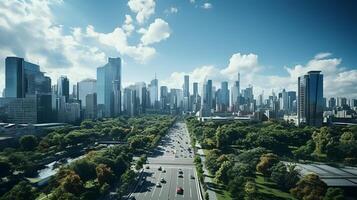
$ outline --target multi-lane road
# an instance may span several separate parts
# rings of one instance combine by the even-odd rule
[[[134,198],[140,200],[172,200],[176,199],[193,200],[200,200],[198,180],[196,174],[195,167],[193,163],[193,151],[191,151],[190,140],[186,125],[184,122],[176,122],[169,132],[162,140],[160,144],[148,158],[148,164],[144,165],[144,171],[139,182],[138,186],[133,194]],[[177,194],[177,188],[183,188],[183,194]],[[182,177],[178,176],[182,173]]]

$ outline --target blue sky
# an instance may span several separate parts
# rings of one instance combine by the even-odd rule
[[[172,87],[181,87],[184,74],[190,74],[193,80],[201,82],[205,77],[214,79],[217,84],[223,80],[234,81],[238,70],[242,75],[243,87],[253,83],[256,95],[262,92],[269,94],[272,89],[279,90],[283,88],[296,89],[296,77],[312,69],[322,70],[325,76],[325,96],[346,96],[357,97],[357,12],[357,3],[353,1],[319,1],[277,0],[265,1],[253,0],[249,1],[233,0],[128,0],[108,0],[104,1],[90,0],[82,0],[44,1],[28,0],[24,2],[9,1],[5,0],[0,3],[0,9],[7,11],[0,17],[0,59],[11,54],[24,57],[30,61],[40,63],[42,68],[55,80],[61,74],[68,75],[73,82],[89,77],[95,78],[95,68],[105,63],[108,56],[119,56],[123,58],[123,75],[124,86],[139,81],[149,81],[156,72],[161,84],[166,84]],[[24,24],[29,27],[20,32],[16,28]],[[12,35],[18,42],[11,43],[8,39]],[[27,9],[29,13],[23,14],[20,9]],[[24,16],[35,20],[24,21]],[[15,22],[6,21],[12,16]],[[4,85],[0,82],[0,89]],[[0,73],[4,74],[3,68]]]

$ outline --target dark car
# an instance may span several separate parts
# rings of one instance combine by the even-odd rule
[[[176,193],[179,194],[183,194],[184,191],[182,187],[177,187],[176,189]]]

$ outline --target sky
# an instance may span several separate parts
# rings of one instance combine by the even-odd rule
[[[268,1],[254,0],[107,0],[0,0],[0,92],[4,88],[5,60],[6,56],[20,56],[30,62],[37,63],[46,74],[51,77],[53,85],[61,74],[68,76],[72,85],[84,78],[96,78],[96,68],[104,65],[109,57],[121,57],[123,61],[122,76],[124,87],[139,81],[149,82],[156,75],[159,80],[159,85],[166,85],[172,88],[182,88],[184,74],[189,74],[191,83],[195,81],[200,83],[211,78],[218,89],[221,81],[229,81],[230,85],[237,79],[238,71],[241,75],[241,88],[253,85],[255,96],[264,92],[265,98],[274,91],[279,92],[284,88],[288,90],[297,90],[297,78],[311,70],[321,70],[324,75],[324,97],[343,96],[357,99],[357,11],[357,1],[321,0],[272,0]]]

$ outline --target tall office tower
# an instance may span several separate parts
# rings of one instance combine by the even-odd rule
[[[202,96],[201,111],[200,113],[202,117],[210,116],[211,115],[212,103],[213,103],[212,98],[213,98],[212,91],[212,80],[209,80],[203,84]]]
[[[289,106],[288,103],[289,103],[288,94],[284,88],[281,94],[281,97],[279,99],[280,106],[280,110],[285,111],[283,112],[288,111]]]
[[[328,101],[328,108],[331,110],[335,108],[336,106],[336,99],[333,97],[331,97]]]
[[[231,107],[232,112],[237,112],[239,109],[240,86],[240,73],[238,73],[238,80],[234,82],[234,84],[231,89],[231,101],[232,109]]]
[[[66,76],[62,76],[60,77],[59,78],[57,84],[58,96],[63,96],[65,97],[65,101],[68,102],[69,98],[69,80]]]
[[[79,83],[75,84],[74,84],[72,88],[72,95],[73,99],[78,99],[78,88],[77,84]]]
[[[264,104],[263,99],[263,93],[258,96],[257,107],[263,107]]]
[[[286,92],[288,93],[288,110],[290,114],[292,113],[296,113],[296,106],[294,106],[294,100],[296,103],[296,92],[294,91],[290,91]]]
[[[193,84],[193,95],[195,96],[199,95],[198,88],[198,84],[199,83],[195,82]]]
[[[51,109],[52,105],[51,96],[51,79],[43,74],[40,70],[40,66],[26,61],[22,58],[16,57],[7,57],[5,60],[5,82],[4,97],[9,98],[34,98],[35,101],[18,100],[15,102],[34,102],[34,105],[32,105],[36,110],[36,116],[31,115],[37,119],[30,120],[32,122],[42,123],[51,121]],[[14,121],[20,116],[13,117]],[[21,106],[17,108],[22,110]],[[26,123],[25,121],[22,123]]]
[[[298,124],[306,124],[312,126],[322,126],[323,116],[323,75],[319,73],[322,71],[309,71],[307,75],[302,76],[298,78]]]
[[[168,90],[167,86],[161,86],[160,89],[160,109],[163,110],[167,110],[168,108],[168,102],[169,104],[168,97]]]
[[[113,116],[117,117],[118,116],[120,115],[121,109],[121,88],[120,81],[118,80],[114,80],[113,83]]]
[[[221,83],[221,87],[219,95],[220,102],[219,103],[220,111],[225,112],[229,111],[228,110],[229,104],[229,95],[228,82],[225,81]]]
[[[121,62],[121,58],[108,58],[108,63],[103,66],[97,68],[97,94],[98,112],[99,116],[108,117],[112,117],[118,115],[121,111],[121,66],[122,66]]]
[[[190,96],[189,87],[189,76],[187,75],[185,75],[184,78],[183,93],[184,97],[188,97]]]
[[[123,97],[124,103],[123,109],[124,113],[128,115],[129,116],[133,116],[137,114],[137,108],[138,110],[137,104],[139,100],[137,97],[136,93],[136,89],[135,86],[130,86],[124,89],[124,93]]]
[[[43,74],[40,70],[40,66],[26,61],[22,58],[16,57],[7,57],[5,60],[5,97],[25,98],[25,97],[30,95],[45,94],[51,94],[51,79]]]
[[[85,118],[88,119],[93,119],[97,118],[97,97],[96,93],[90,93],[86,95],[85,102],[86,107],[85,112]]]
[[[337,105],[338,107],[342,107],[347,105],[347,98],[343,97],[337,97]]]
[[[86,109],[86,96],[89,94],[93,94],[97,92],[96,87],[97,81],[94,79],[85,79],[77,83],[78,96],[78,100],[82,101],[81,102],[82,108]]]
[[[194,113],[195,112],[199,111],[200,107],[201,101],[198,91],[198,84],[199,83],[195,82],[193,84],[193,93],[190,98],[190,101],[191,109]]]
[[[155,78],[150,82],[149,87],[150,99],[150,103],[151,107],[157,108],[158,104],[158,80],[155,74]]]

